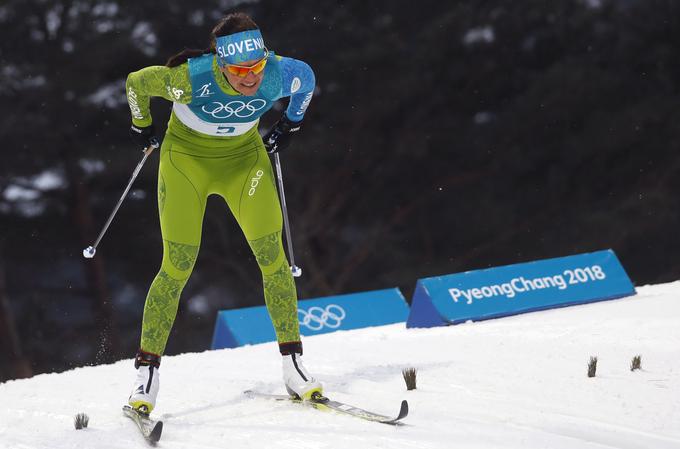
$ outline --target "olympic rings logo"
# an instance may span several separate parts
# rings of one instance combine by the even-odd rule
[[[225,119],[233,116],[241,118],[245,118],[250,117],[266,106],[267,101],[262,99],[253,99],[246,103],[246,102],[238,100],[231,101],[225,104],[216,101],[202,107],[202,111],[218,119]],[[212,105],[212,109],[208,108]]]
[[[335,304],[330,304],[324,308],[316,306],[311,307],[307,310],[298,309],[298,319],[302,316],[302,320],[299,320],[299,324],[306,327],[311,330],[316,331],[321,330],[324,326],[333,329],[338,328],[341,324],[342,320],[346,317],[346,313],[343,308]]]

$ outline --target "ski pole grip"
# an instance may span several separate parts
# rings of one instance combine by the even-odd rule
[[[142,151],[148,156],[154,149],[158,149],[160,145],[157,139],[155,137],[150,140],[150,145]]]

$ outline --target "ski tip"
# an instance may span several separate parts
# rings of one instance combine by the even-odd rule
[[[163,428],[163,423],[162,421],[158,421],[149,435],[149,441],[153,442],[154,443],[158,442],[160,439]]]
[[[409,411],[408,403],[406,400],[402,400],[400,409],[397,420],[403,419],[404,418],[408,415]]]
[[[397,416],[393,418],[379,421],[384,424],[394,425],[395,426],[400,426],[405,424],[400,421],[407,416],[409,412],[408,402],[406,400],[402,400],[399,412]]]

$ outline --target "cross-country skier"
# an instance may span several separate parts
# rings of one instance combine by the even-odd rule
[[[131,136],[144,149],[156,141],[149,107],[150,97],[162,97],[173,102],[172,112],[161,148],[158,182],[158,202],[163,245],[163,257],[160,270],[151,284],[145,303],[140,346],[135,359],[137,374],[128,404],[147,414],[154,409],[159,388],[159,366],[177,311],[180,294],[192,271],[200,245],[202,222],[208,195],[216,194],[222,197],[237,220],[254,254],[262,274],[265,300],[276,334],[283,360],[283,378],[288,392],[307,400],[315,392],[321,393],[322,386],[304,369],[297,313],[297,295],[294,282],[282,244],[282,215],[271,164],[267,154],[284,150],[300,127],[316,86],[313,70],[302,61],[276,55],[266,48],[260,31],[251,18],[241,12],[225,16],[212,30],[210,47],[204,50],[185,50],[171,57],[165,66],[151,66],[132,73],[127,77],[126,92],[132,115]],[[258,132],[259,119],[281,97],[290,97],[288,107],[273,128],[262,137]]]

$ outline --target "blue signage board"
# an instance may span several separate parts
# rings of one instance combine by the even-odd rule
[[[412,301],[407,327],[430,327],[495,318],[533,311],[619,298],[636,294],[634,287],[612,249],[596,252],[498,267],[418,280]]]
[[[401,291],[397,288],[357,293],[298,301],[298,316],[301,334],[307,336],[352,329],[391,324],[405,321],[409,313],[409,308]],[[269,315],[265,306],[247,308],[228,310],[218,312],[213,338],[212,349],[229,348],[272,341],[277,341]]]

